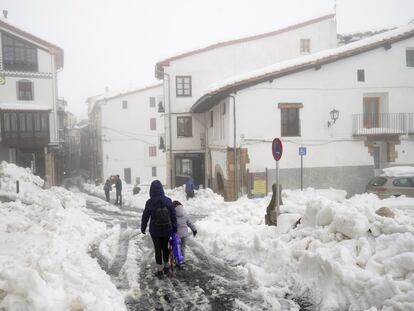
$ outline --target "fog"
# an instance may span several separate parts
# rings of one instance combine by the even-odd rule
[[[154,66],[157,61],[180,52],[213,43],[277,29],[316,17],[337,12],[338,33],[345,33],[404,25],[414,18],[414,0],[293,0],[289,1],[281,0],[226,0],[193,1],[185,0],[155,0],[151,1],[113,0],[38,0],[34,1],[22,0],[0,0],[0,9],[9,11],[8,22],[57,45],[64,49],[65,57],[64,69],[59,74],[59,96],[67,99],[69,110],[77,114],[86,113],[85,99],[90,96],[103,93],[106,87],[112,90],[144,86],[154,83]]]

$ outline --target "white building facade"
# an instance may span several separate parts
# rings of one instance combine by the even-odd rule
[[[285,147],[280,162],[280,180],[284,188],[301,188],[299,147],[306,147],[307,153],[304,159],[304,187],[310,186],[319,188],[332,187],[347,190],[348,195],[364,192],[366,183],[382,168],[394,165],[414,165],[414,106],[412,102],[414,97],[414,25],[411,24],[352,44],[287,61],[243,75],[237,76],[215,84],[199,98],[191,110],[197,113],[204,113],[204,118],[210,121],[207,130],[207,174],[212,181],[212,188],[230,198],[248,192],[248,172],[268,172],[268,192],[275,181],[275,161],[272,155],[272,139],[280,137]],[[339,110],[339,117],[333,121],[329,113]]]
[[[165,165],[165,147],[164,108],[162,84],[149,87],[121,92],[114,92],[89,99],[90,109],[89,113],[90,125],[93,130],[92,136],[97,143],[94,151],[96,167],[96,177],[102,180],[110,176],[119,174],[124,181],[130,184],[145,183],[157,179],[164,184],[166,180]]]
[[[57,72],[63,68],[63,50],[59,47],[5,22],[0,19],[0,112],[1,132],[0,159],[33,169],[34,173],[48,179],[49,184],[56,184],[56,167],[55,158],[59,147],[58,122],[57,113],[58,107]]]
[[[163,60],[156,65],[156,77],[164,81],[164,95],[167,112],[166,118],[167,138],[167,176],[168,185],[172,187],[182,185],[190,173],[198,183],[209,186],[210,182],[205,174],[207,161],[206,156],[206,128],[209,121],[205,115],[190,112],[190,108],[209,86],[213,83],[241,73],[246,72],[289,59],[331,48],[336,47],[337,43],[336,23],[334,14],[322,17],[272,32],[235,40],[220,43]]]

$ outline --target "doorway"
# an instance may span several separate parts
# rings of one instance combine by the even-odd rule
[[[175,186],[177,187],[183,185],[187,180],[190,175],[193,177],[194,181],[197,186],[204,185],[205,176],[204,165],[204,154],[200,153],[188,153],[184,154],[175,154]]]
[[[363,112],[364,128],[375,128],[379,127],[380,119],[380,98],[378,97],[364,97],[363,102]]]

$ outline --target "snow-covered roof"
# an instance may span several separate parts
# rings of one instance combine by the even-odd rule
[[[338,34],[337,36],[339,45],[348,44],[352,42],[355,42],[378,34],[398,28],[396,27],[388,27],[390,28],[374,29],[368,30],[350,33],[346,33]]]
[[[13,103],[1,103],[0,106],[0,110],[10,110],[29,111],[45,111],[52,110],[52,108],[48,106],[44,105],[29,104]]]
[[[391,167],[383,169],[383,173],[382,176],[398,177],[409,176],[414,176],[414,167],[410,166],[394,166],[396,167]]]
[[[160,87],[164,84],[158,83],[156,84],[144,87],[140,87],[130,88],[122,90],[113,91],[102,94],[89,97],[86,101],[89,102],[90,106],[89,107],[89,111],[92,111],[95,105],[95,103],[106,100],[116,98],[122,96],[129,95],[135,93],[142,92],[151,89],[155,88]]]
[[[180,54],[167,58],[158,62],[155,67],[155,74],[158,79],[162,79],[163,66],[169,66],[170,62],[196,54],[223,47],[236,44],[252,41],[276,35],[307,26],[311,24],[319,22],[328,19],[334,18],[336,14],[329,14],[295,24],[284,28],[269,32],[258,34],[251,36],[221,42],[197,49],[180,53]]]
[[[222,80],[212,84],[202,95],[191,108],[191,112],[202,112],[211,108],[220,99],[235,91],[267,81],[272,80],[278,77],[312,68],[317,68],[325,64],[334,62],[338,60],[369,51],[380,47],[389,48],[392,43],[406,39],[414,36],[414,24],[409,24],[387,32],[381,33],[368,38],[339,47],[292,59],[276,63],[266,67]]]

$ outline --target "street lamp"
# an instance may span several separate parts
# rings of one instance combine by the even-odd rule
[[[336,121],[339,117],[339,111],[335,109],[334,109],[330,111],[330,116],[332,121],[328,121],[328,127],[332,126]]]

